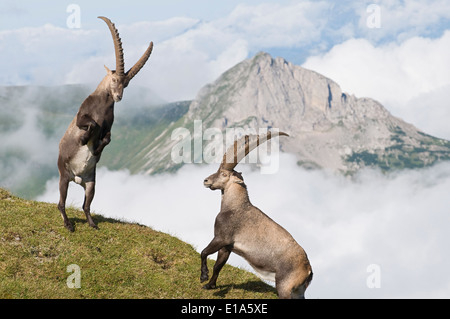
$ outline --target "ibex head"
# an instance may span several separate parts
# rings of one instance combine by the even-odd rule
[[[276,136],[290,136],[283,132],[269,132],[265,135],[260,136],[258,135],[246,135],[235,141],[233,145],[229,147],[224,155],[218,171],[208,177],[204,181],[204,186],[213,190],[219,189],[224,190],[229,183],[236,183],[244,185],[244,181],[241,173],[235,171],[234,169],[238,163],[254,149],[259,145]]]
[[[224,169],[219,168],[217,172],[211,175],[204,180],[204,186],[213,190],[219,189],[224,190],[227,184],[231,183],[244,184],[243,178],[240,172],[233,171],[229,171]]]
[[[115,51],[116,63],[116,70],[111,71],[108,67],[104,66],[107,72],[105,79],[105,88],[109,91],[115,102],[119,102],[123,96],[123,89],[128,86],[131,79],[137,74],[147,61],[153,49],[153,42],[150,42],[149,46],[145,52],[132,68],[125,72],[124,71],[124,58],[121,40],[118,32],[113,23],[106,17],[99,16],[99,18],[105,21],[109,28],[113,39]]]

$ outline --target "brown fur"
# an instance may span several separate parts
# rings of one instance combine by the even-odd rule
[[[85,196],[83,207],[88,223],[92,227],[97,228],[90,214],[90,206],[95,194],[96,165],[100,159],[102,151],[111,142],[111,130],[114,120],[114,104],[122,99],[124,89],[146,62],[153,48],[152,42],[142,57],[127,73],[123,73],[123,56],[120,39],[117,31],[111,21],[104,17],[99,17],[107,23],[113,37],[116,54],[116,67],[120,68],[121,72],[112,71],[105,66],[107,73],[94,92],[85,99],[61,140],[59,146],[58,167],[60,178],[59,184],[60,198],[58,206],[66,228],[72,232],[74,229],[66,214],[65,207],[69,182],[74,181],[82,186],[85,190]]]

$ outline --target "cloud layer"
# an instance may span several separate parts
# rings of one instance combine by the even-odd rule
[[[400,43],[392,43],[379,46],[375,46],[365,39],[352,39],[335,46],[326,54],[309,57],[302,66],[316,71],[336,81],[344,91],[354,94],[359,97],[370,97],[378,100],[390,110],[394,115],[414,124],[426,132],[445,138],[450,139],[450,132],[447,120],[450,116],[450,109],[447,102],[449,97],[450,77],[447,71],[450,67],[450,56],[446,53],[450,51],[450,31],[446,31],[440,38],[432,39],[420,37],[414,37]]]
[[[319,171],[306,171],[296,166],[294,157],[282,153],[280,170],[277,174],[263,175],[242,164],[238,169],[242,170],[252,202],[288,230],[307,252],[314,270],[314,280],[306,295],[311,298],[448,298],[450,294],[450,281],[445,274],[450,265],[450,256],[446,253],[450,235],[447,229],[450,222],[448,192],[450,185],[450,164],[444,164],[418,171],[407,171],[386,175],[374,170],[364,170],[353,180]],[[125,171],[112,172],[103,168],[99,170],[96,195],[92,207],[95,212],[106,216],[138,222],[172,234],[192,244],[200,252],[213,237],[214,219],[220,208],[220,193],[205,189],[202,184],[203,179],[217,169],[216,165],[204,166],[186,166],[176,174],[155,176],[131,175]],[[79,208],[83,200],[83,189],[73,183],[69,191],[68,202]],[[53,202],[58,201],[57,180],[47,182],[47,192],[38,199]],[[369,288],[367,282],[372,274],[367,270],[372,264],[380,269],[380,288]],[[250,270],[248,264],[235,254],[228,262]]]

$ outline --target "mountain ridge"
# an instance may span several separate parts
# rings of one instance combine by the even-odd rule
[[[394,116],[377,101],[366,97],[358,98],[342,91],[336,82],[316,72],[292,64],[281,57],[273,58],[268,53],[260,52],[252,58],[243,61],[225,72],[213,82],[204,86],[191,103],[185,117],[174,123],[173,128],[184,127],[192,131],[192,121],[201,120],[204,129],[213,127],[222,130],[232,127],[240,127],[245,129],[276,128],[289,133],[291,137],[279,142],[283,151],[296,154],[299,165],[308,168],[319,168],[346,173],[354,172],[365,166],[377,166],[384,170],[399,168],[414,168],[428,166],[438,161],[450,159],[450,142],[430,136],[411,125]],[[169,130],[160,136],[160,142],[151,143],[147,148],[148,160],[141,170],[147,173],[153,173],[160,164],[158,159],[169,153],[176,141],[170,140]],[[171,169],[175,167],[167,155],[164,160],[164,169]]]

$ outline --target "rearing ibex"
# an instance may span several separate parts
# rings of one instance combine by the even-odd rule
[[[59,146],[58,168],[60,176],[59,186],[60,196],[58,207],[61,213],[66,228],[73,232],[74,229],[65,212],[65,205],[69,181],[82,185],[85,190],[85,196],[83,207],[87,220],[90,226],[97,228],[90,214],[90,206],[94,196],[95,189],[96,167],[104,147],[111,142],[111,129],[114,119],[114,103],[122,100],[123,90],[144,65],[151,54],[153,46],[152,42],[139,60],[128,72],[124,73],[124,60],[121,40],[114,24],[107,17],[98,17],[106,22],[113,38],[116,61],[116,70],[112,71],[105,66],[107,73],[94,92],[85,99],[61,140]]]
[[[216,281],[220,271],[226,262],[232,251],[246,259],[259,275],[263,279],[275,281],[279,298],[304,298],[305,291],[312,279],[313,273],[306,253],[288,232],[260,210],[250,203],[246,186],[240,173],[234,171],[235,166],[252,150],[262,143],[275,136],[288,136],[285,132],[275,133],[268,132],[267,135],[247,135],[234,142],[233,146],[228,149],[217,172],[204,180],[204,186],[213,190],[220,189],[222,193],[221,209],[215,220],[214,233],[214,238],[201,253],[201,282],[206,281],[208,277],[207,256],[218,251],[217,258],[211,279],[203,288],[211,289],[216,287]]]

